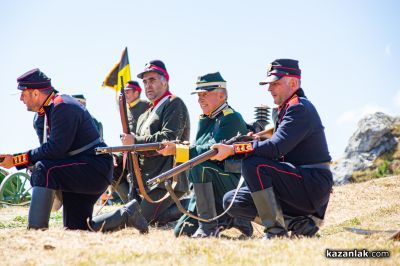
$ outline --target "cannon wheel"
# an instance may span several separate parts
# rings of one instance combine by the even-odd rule
[[[31,196],[30,192],[31,188],[30,183],[30,177],[28,174],[21,172],[15,172],[17,173],[10,174],[4,178],[0,185],[0,202],[3,204],[27,204],[30,202]]]

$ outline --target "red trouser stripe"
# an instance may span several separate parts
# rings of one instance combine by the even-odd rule
[[[46,188],[48,187],[48,183],[50,172],[51,171],[54,169],[59,168],[78,165],[84,165],[88,163],[73,163],[71,164],[61,165],[52,167],[49,169],[48,169],[46,177]]]
[[[264,186],[261,180],[260,172],[260,168],[263,167],[267,167],[272,169],[278,172],[294,176],[299,178],[303,178],[303,177],[295,173],[290,172],[280,169],[277,168],[273,166],[265,164],[261,164],[257,166],[257,174],[260,184],[263,190],[264,188]]]

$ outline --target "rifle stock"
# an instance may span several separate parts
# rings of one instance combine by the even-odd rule
[[[139,170],[134,168],[134,161],[137,160],[136,155],[129,152],[127,155],[128,178],[129,187],[129,191],[127,196],[129,201],[136,198],[139,202],[140,198],[134,186],[134,181],[135,171],[141,171]],[[121,82],[121,89],[119,99],[119,108],[122,127],[123,133],[128,134],[130,134],[128,117],[127,116],[127,107],[125,95],[124,90],[124,83],[123,76],[120,76]]]

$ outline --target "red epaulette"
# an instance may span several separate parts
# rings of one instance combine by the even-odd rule
[[[53,100],[54,105],[58,105],[60,103],[64,102],[64,101],[61,95],[57,95]]]
[[[287,105],[288,107],[293,105],[301,103],[300,102],[300,100],[298,96],[296,95],[295,95],[288,101]]]

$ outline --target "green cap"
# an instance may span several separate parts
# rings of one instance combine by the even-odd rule
[[[211,91],[215,89],[222,88],[226,89],[226,81],[224,80],[219,72],[214,72],[216,73],[211,73],[201,76],[199,76],[197,81],[196,84],[196,90],[191,93],[192,94],[203,92]]]

